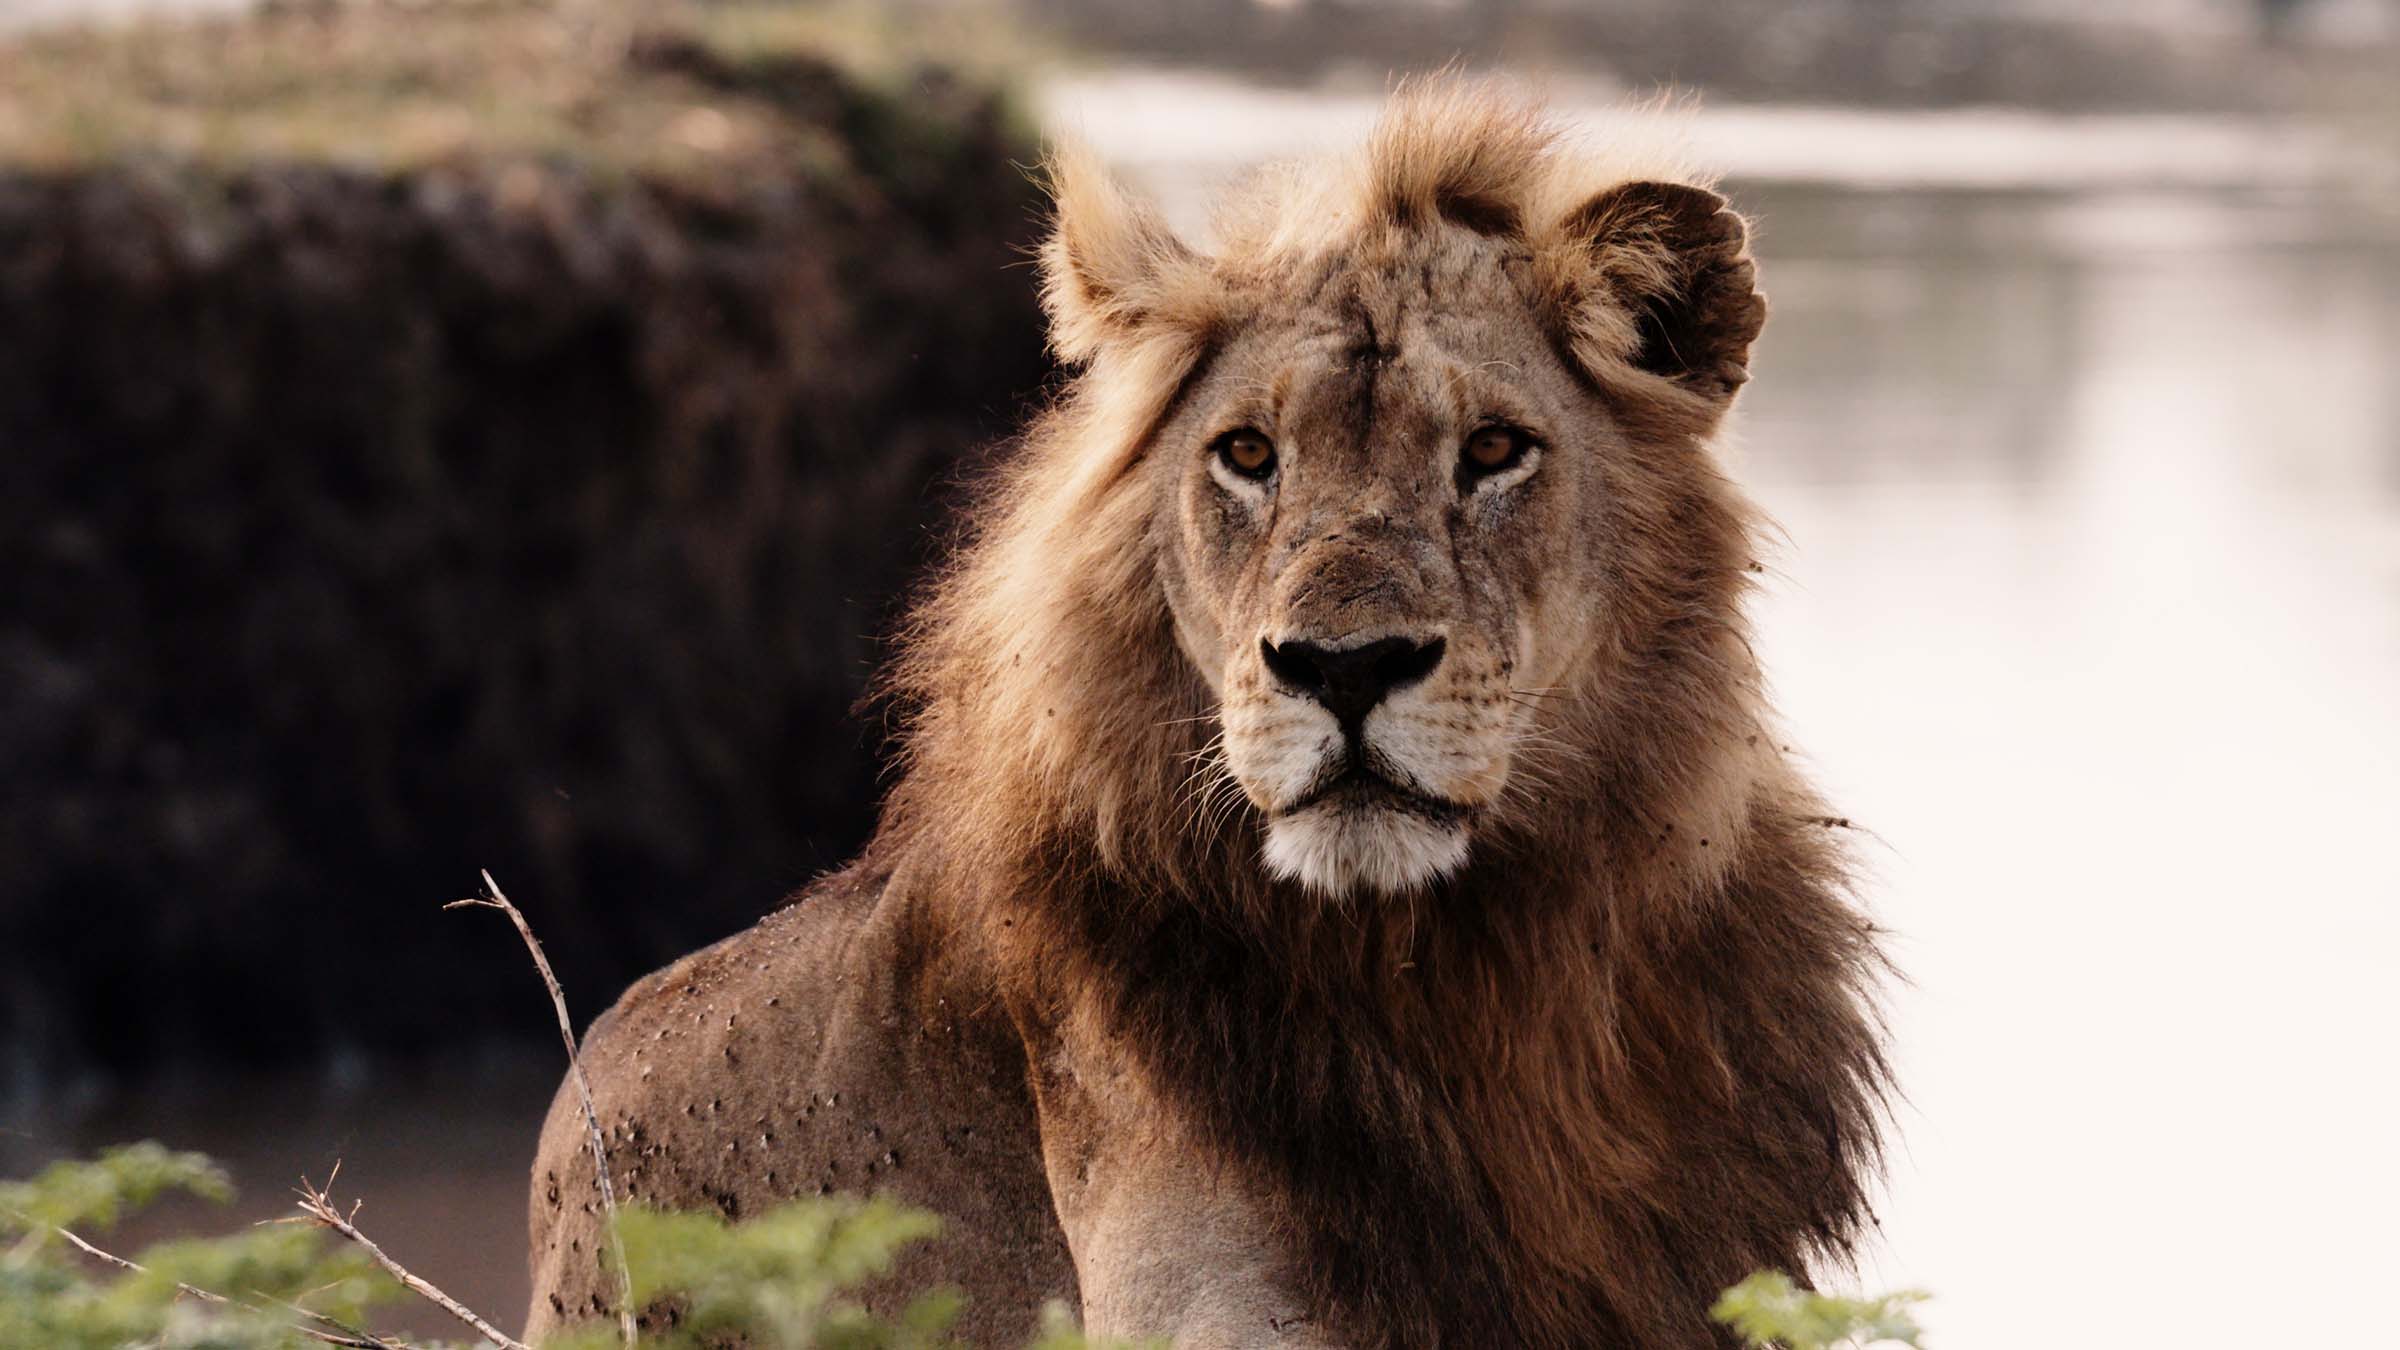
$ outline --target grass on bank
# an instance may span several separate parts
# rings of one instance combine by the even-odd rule
[[[116,28],[41,30],[0,42],[0,168],[54,172],[133,159],[232,167],[257,162],[327,163],[366,171],[397,172],[462,157],[561,159],[634,174],[685,176],[760,157],[831,171],[842,167],[839,141],[808,119],[789,117],[775,100],[805,96],[791,74],[825,67],[874,92],[902,99],[919,80],[960,78],[1001,89],[1039,53],[982,6],[898,14],[862,3],[766,3],[756,0],[319,0],[275,5],[253,16],[147,20]]]

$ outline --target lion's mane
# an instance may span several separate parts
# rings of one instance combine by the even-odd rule
[[[1249,296],[1284,274],[1447,219],[1522,236],[1558,315],[1613,270],[1663,267],[1634,228],[1613,248],[1566,251],[1561,223],[1600,187],[1662,172],[1658,159],[1572,145],[1521,105],[1450,83],[1404,94],[1362,156],[1329,170],[1269,176],[1227,215],[1214,256],[1193,253],[1073,155],[1058,161],[1059,240],[1044,259],[1059,349],[1084,369],[993,471],[954,558],[916,609],[889,689],[904,718],[902,771],[877,848],[922,857],[999,954],[1004,987],[1037,1016],[1096,1011],[1175,1105],[1276,1194],[1306,1293],[1371,1344],[1708,1346],[1721,1337],[1694,1312],[1749,1271],[1846,1257],[1867,1216],[1886,1078],[1869,991],[1880,967],[1873,928],[1845,901],[1844,861],[1829,816],[1789,766],[1763,703],[1741,608],[1758,559],[1751,510],[1716,467],[1687,394],[1630,368],[1631,323],[1561,319],[1557,335],[1623,419],[1669,449],[1636,468],[1615,522],[1642,543],[1606,629],[1605,677],[1545,700],[1543,732],[1571,748],[1544,775],[1541,807],[1491,821],[1465,871],[1415,897],[1331,905],[1271,881],[1257,863],[1258,822],[1218,781],[1208,689],[1180,654],[1152,557],[1151,502],[1136,469],[1149,435]],[[1110,291],[1074,259],[1139,253],[1145,288]]]

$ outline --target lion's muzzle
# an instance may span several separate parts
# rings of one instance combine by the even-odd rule
[[[1335,639],[1265,637],[1257,648],[1268,688],[1229,722],[1238,767],[1246,768],[1267,819],[1265,860],[1272,871],[1322,892],[1337,894],[1363,888],[1387,892],[1411,889],[1455,868],[1464,858],[1472,813],[1408,761],[1413,723],[1422,717],[1423,691],[1439,684],[1450,643],[1441,633],[1375,635],[1372,630]]]

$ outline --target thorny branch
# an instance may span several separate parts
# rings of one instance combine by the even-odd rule
[[[506,897],[487,869],[480,873],[490,898],[471,898],[453,902],[444,908],[481,907],[503,910],[519,932],[549,992],[579,1098],[613,1252],[618,1284],[617,1312],[623,1341],[629,1349],[636,1344],[636,1326],[629,1267],[618,1226],[618,1209],[603,1136],[589,1084],[582,1067],[565,998],[542,947],[523,915]]]
[[[324,1344],[356,1350],[413,1350],[407,1344],[374,1335],[299,1305],[285,1302],[284,1306],[317,1326],[298,1325],[292,1329],[299,1334]],[[147,1274],[147,1268],[134,1261],[102,1249],[65,1227],[53,1227],[57,1234],[88,1255],[128,1271]],[[228,1307],[252,1307],[220,1294],[177,1280],[176,1287],[179,1292],[205,1302]]]
[[[523,940],[550,995],[580,1100],[615,1257],[619,1285],[618,1316],[626,1347],[634,1347],[637,1335],[630,1284],[630,1274],[617,1224],[617,1202],[593,1098],[581,1064],[563,991],[531,927],[486,870],[481,876],[489,896],[454,901],[444,908],[478,907],[498,909],[508,916]],[[329,1193],[339,1173],[339,1163],[323,1188],[303,1178],[298,1190],[300,1218],[330,1229],[360,1247],[402,1285],[437,1306],[503,1350],[530,1350],[527,1346],[393,1259],[355,1225],[357,1202],[346,1212],[336,1207]],[[366,1350],[409,1350],[314,1314],[306,1314],[335,1330],[301,1329],[323,1342]]]
[[[297,1193],[301,1197],[298,1207],[306,1219],[328,1228],[362,1248],[374,1260],[408,1289],[438,1306],[503,1350],[530,1350],[523,1343],[511,1337],[437,1287],[406,1269],[355,1226],[356,1203],[347,1214],[335,1207],[328,1192],[338,1174],[339,1164],[323,1189],[303,1178]]]

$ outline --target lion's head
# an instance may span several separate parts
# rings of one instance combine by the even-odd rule
[[[1520,105],[1453,83],[1402,96],[1362,156],[1336,165],[1270,172],[1227,207],[1211,251],[1192,248],[1083,155],[1054,159],[1057,223],[1042,260],[1056,347],[1087,370],[1012,466],[997,521],[931,605],[910,667],[923,705],[978,724],[979,802],[1017,804],[1037,794],[1099,836],[1104,853],[1177,850],[1191,833],[1253,826],[1252,866],[1321,895],[1413,891],[1453,873],[1487,842],[1538,827],[1567,734],[1605,705],[1678,624],[1713,639],[1733,621],[1713,572],[1745,563],[1738,511],[1700,449],[1733,398],[1764,315],[1739,217],[1657,155],[1572,143]]]
[[[1477,193],[1482,184],[1429,185],[1418,222],[1399,214],[1352,250],[1299,259],[1244,281],[1247,303],[1152,439],[1149,464],[1161,577],[1181,649],[1221,701],[1226,766],[1265,822],[1265,865],[1320,892],[1402,891],[1449,873],[1466,859],[1478,818],[1509,806],[1521,749],[1537,745],[1539,701],[1598,678],[1597,620],[1622,606],[1619,584],[1638,546],[1602,527],[1626,489],[1617,463],[1657,450],[1613,408],[1572,345],[1578,306],[1599,306],[1640,335],[1630,363],[1660,379],[1706,381],[1713,397],[1731,393],[1760,314],[1737,220],[1702,188],[1642,181],[1600,191],[1565,218],[1523,229],[1524,203]],[[1579,267],[1600,283],[1562,296],[1544,280]],[[1078,266],[1072,216],[1058,247],[1062,267]],[[1610,250],[1631,255],[1612,285],[1602,278]],[[1538,808],[1537,794],[1518,794],[1515,808]]]

